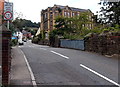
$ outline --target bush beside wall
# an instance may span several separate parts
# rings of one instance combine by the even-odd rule
[[[85,39],[85,49],[86,51],[90,51],[102,54],[102,55],[107,54],[107,55],[120,54],[120,33],[107,33],[105,34],[99,34],[101,35],[94,34],[90,37],[87,37],[86,41]]]

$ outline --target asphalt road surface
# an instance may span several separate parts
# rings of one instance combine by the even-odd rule
[[[32,44],[29,40],[28,42],[23,45],[24,46],[19,46],[25,55],[27,59],[32,71],[35,78],[35,81],[37,85],[114,85],[119,86],[118,81],[118,60],[116,59],[108,58],[98,54],[77,50],[62,48],[55,48],[47,46]]]

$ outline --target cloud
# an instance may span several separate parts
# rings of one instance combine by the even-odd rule
[[[47,7],[51,7],[55,4],[60,5],[65,5],[63,6],[67,5],[71,7],[73,7],[85,9],[90,9],[94,11],[95,12],[94,10],[98,9],[98,5],[96,4],[100,1],[98,0],[8,0],[14,3],[14,10],[19,13],[21,12],[23,14],[23,18],[29,19],[35,22],[35,21],[38,22],[40,21],[40,13],[42,9],[46,9]]]

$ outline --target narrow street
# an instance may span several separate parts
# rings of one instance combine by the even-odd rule
[[[119,85],[118,82],[118,61],[115,59],[108,58],[98,54],[88,52],[77,50],[62,48],[55,48],[47,46],[33,44],[29,41],[24,44],[24,45],[18,47],[22,50],[26,57],[33,73],[37,85]]]
[[[59,0],[46,0],[42,1],[38,0],[33,1],[21,0],[0,0],[0,87],[13,87],[26,86],[30,87],[49,86],[58,86],[62,87],[67,86],[77,86],[81,87],[88,86],[97,87],[95,86],[104,87],[102,86],[109,87],[120,87],[120,77],[118,67],[119,69],[120,47],[120,0],[66,0],[63,2]]]

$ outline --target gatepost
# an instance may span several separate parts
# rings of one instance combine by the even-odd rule
[[[2,26],[2,85],[4,86],[8,86],[10,82],[9,79],[10,81],[10,69],[11,65],[10,67],[11,63],[11,51],[10,46],[11,34],[10,30],[9,30],[4,26]]]

